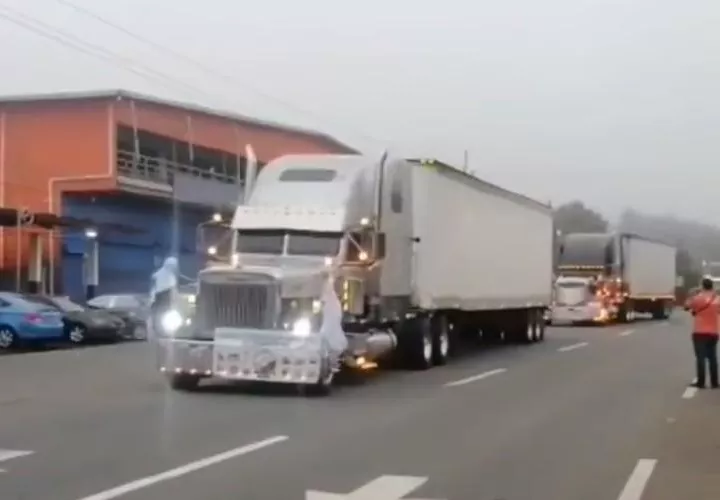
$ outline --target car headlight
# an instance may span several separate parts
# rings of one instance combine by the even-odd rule
[[[183,324],[183,317],[177,310],[172,310],[165,313],[161,318],[161,325],[164,331],[168,333],[175,333]]]
[[[302,337],[308,337],[310,334],[312,329],[312,325],[309,319],[305,318],[297,319],[293,325],[292,332],[295,336]]]

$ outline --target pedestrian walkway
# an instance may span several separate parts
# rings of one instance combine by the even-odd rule
[[[720,390],[701,390],[693,397],[683,404],[677,415],[670,417],[666,434],[655,456],[649,458],[658,459],[658,465],[642,500],[720,500]]]

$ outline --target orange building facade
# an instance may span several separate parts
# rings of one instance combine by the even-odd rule
[[[68,206],[63,200],[69,196],[85,196],[99,207],[98,198],[115,195],[115,207],[119,202],[117,196],[126,190],[123,179],[144,185],[141,198],[167,197],[168,186],[156,176],[142,173],[162,162],[191,175],[230,184],[243,176],[246,145],[251,144],[261,165],[281,155],[293,153],[329,153],[356,154],[354,149],[324,134],[265,122],[245,117],[120,91],[103,93],[38,96],[0,99],[0,206],[64,215]],[[17,256],[16,229],[2,228],[0,232],[0,264],[5,271],[25,262],[23,246]],[[49,244],[46,252],[55,267],[60,260],[60,245]]]

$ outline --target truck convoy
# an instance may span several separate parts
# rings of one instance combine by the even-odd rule
[[[168,311],[161,321],[165,339],[159,343],[160,367],[173,389],[192,390],[205,378],[304,385],[308,393],[328,394],[339,369],[368,370],[385,361],[418,371],[445,364],[467,339],[529,343],[543,341],[545,332],[543,315],[551,303],[554,230],[551,207],[500,188],[440,162],[341,155],[291,155],[270,162],[247,187],[243,204],[238,206],[231,224],[232,239],[226,256],[215,247],[212,252],[219,260],[200,272],[194,308]],[[332,286],[343,310],[336,326],[345,341],[342,353],[333,348],[331,336],[323,335],[323,315],[327,309],[327,286]]]
[[[669,245],[624,233],[606,233],[600,234],[572,233],[564,235],[559,249],[558,274],[555,284],[554,302],[551,312],[551,323],[603,323],[615,321],[626,322],[633,321],[636,313],[650,313],[656,320],[669,317],[675,302],[676,268],[676,249]]]

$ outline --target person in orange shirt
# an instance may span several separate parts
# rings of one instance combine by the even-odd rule
[[[684,308],[693,314],[693,331],[692,338],[696,361],[697,379],[690,385],[702,389],[706,387],[706,362],[708,366],[711,386],[714,390],[719,387],[718,372],[717,350],[719,331],[720,300],[713,288],[713,280],[704,277],[701,284],[701,291],[688,299]]]

